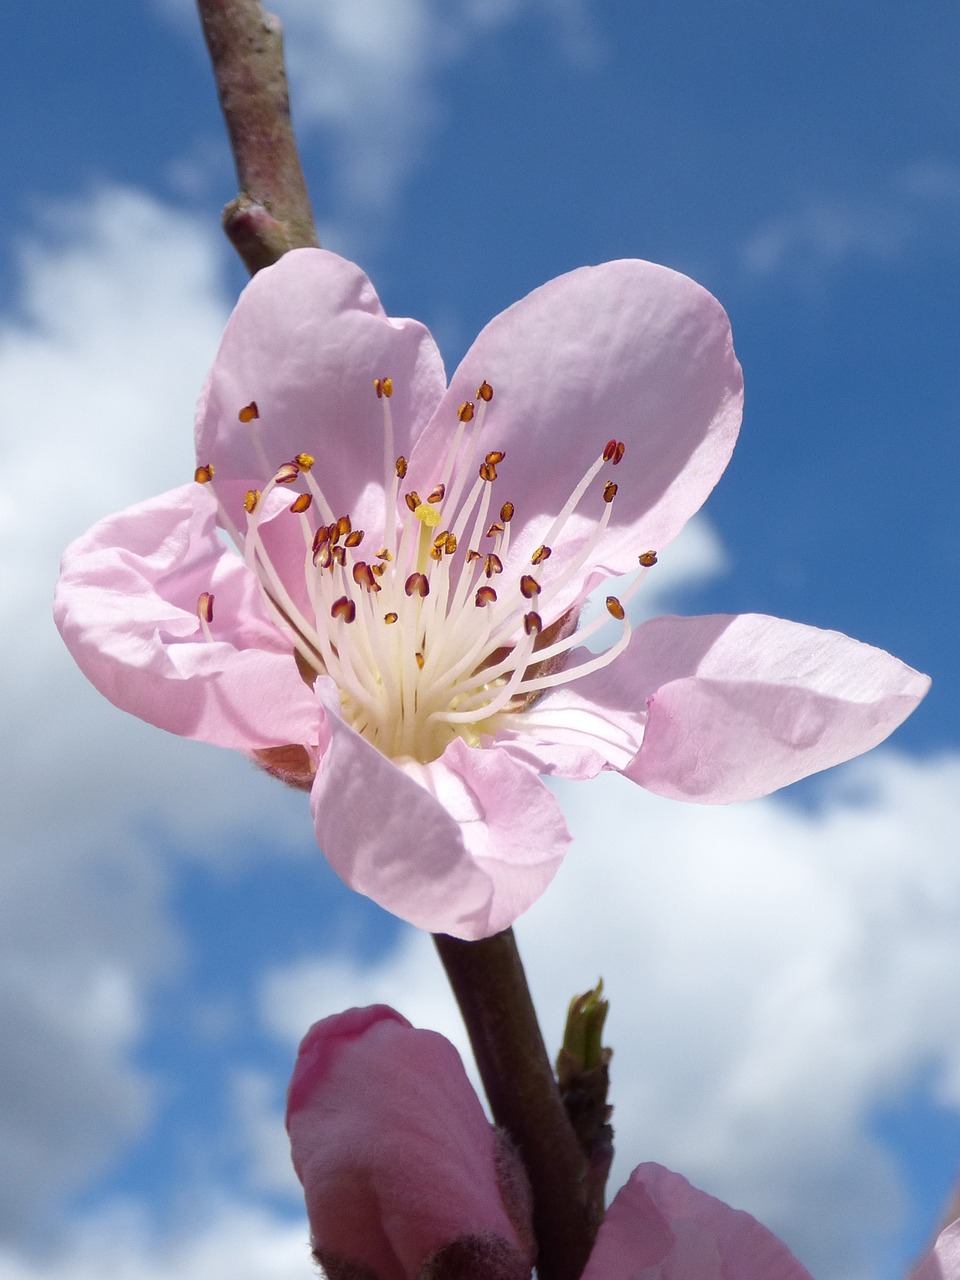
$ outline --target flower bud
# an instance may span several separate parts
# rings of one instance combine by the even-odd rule
[[[348,1011],[315,1024],[303,1039],[288,1093],[287,1124],[294,1166],[303,1183],[315,1257],[331,1280],[450,1280],[475,1274],[485,1280],[528,1280],[533,1261],[528,1195],[519,1161],[509,1144],[499,1143],[467,1078],[456,1049],[438,1033],[416,1029],[386,1005]]]

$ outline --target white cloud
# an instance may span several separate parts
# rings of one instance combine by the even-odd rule
[[[942,1102],[960,1108],[960,1015],[953,988],[960,961],[960,889],[955,872],[956,831],[960,818],[960,758],[916,764],[887,750],[836,772],[822,804],[810,812],[778,798],[725,809],[677,805],[650,795],[614,776],[559,788],[576,841],[554,885],[516,928],[551,1052],[557,1049],[568,999],[603,976],[612,1003],[608,1039],[615,1048],[612,1083],[619,1151],[612,1186],[640,1159],[660,1159],[726,1199],[751,1210],[786,1237],[820,1280],[867,1280],[895,1234],[904,1199],[893,1157],[871,1133],[871,1115],[932,1066]],[[316,1018],[353,1003],[391,1002],[415,1022],[445,1031],[464,1050],[464,1039],[428,939],[410,932],[398,953],[380,968],[316,960],[273,975],[263,984],[263,1017],[292,1045]]]
[[[310,1260],[305,1223],[272,1216],[257,1205],[201,1198],[192,1204],[186,1222],[179,1223],[176,1230],[159,1236],[141,1205],[121,1204],[80,1224],[60,1249],[35,1257],[0,1250],[0,1280],[309,1280],[318,1273]]]
[[[756,229],[741,248],[740,261],[747,273],[757,278],[783,276],[807,290],[820,290],[839,268],[859,263],[894,265],[919,246],[946,245],[952,232],[952,220],[960,194],[960,168],[931,158],[905,167],[881,180],[874,191],[853,196],[812,195]]]
[[[131,191],[111,188],[47,209],[45,232],[22,247],[19,309],[0,318],[0,374],[4,395],[0,467],[9,480],[0,512],[0,552],[5,568],[0,610],[0,666],[6,745],[0,790],[4,845],[0,876],[0,1226],[8,1237],[29,1229],[56,1198],[68,1195],[96,1174],[149,1117],[151,1090],[132,1057],[142,1035],[146,993],[179,960],[183,945],[167,919],[170,867],[157,852],[164,832],[201,856],[222,858],[244,830],[270,825],[275,848],[311,845],[305,805],[230,756],[168,737],[111,708],[78,674],[53,627],[49,606],[61,550],[95,518],[176,483],[192,472],[192,407],[227,311],[220,282],[220,234]]]

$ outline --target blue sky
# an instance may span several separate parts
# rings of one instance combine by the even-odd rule
[[[730,314],[747,385],[744,429],[732,463],[702,515],[662,559],[644,606],[690,612],[757,610],[837,629],[887,649],[934,677],[933,693],[887,748],[772,799],[717,812],[658,801],[614,777],[560,791],[576,842],[553,888],[517,931],[553,1048],[567,999],[602,974],[611,993],[620,1180],[639,1159],[659,1159],[762,1218],[788,1239],[819,1280],[888,1280],[926,1240],[960,1166],[960,846],[960,683],[957,676],[959,169],[957,129],[959,10],[937,0],[897,0],[869,13],[854,3],[669,5],[643,0],[288,0],[284,6],[296,121],[324,242],[365,266],[389,311],[426,320],[452,368],[484,321],[539,283],[579,264],[640,255],[690,273],[717,294]],[[235,183],[196,20],[188,0],[40,0],[22,9],[0,56],[5,229],[0,255],[0,335],[3,579],[0,677],[7,730],[0,933],[0,1280],[309,1277],[305,1226],[280,1127],[282,1095],[297,1039],[315,1017],[379,998],[463,1041],[427,941],[343,888],[316,851],[303,797],[285,793],[240,759],[170,738],[113,710],[76,673],[48,618],[59,551],[95,520],[192,474],[192,404],[244,275],[217,228]]]

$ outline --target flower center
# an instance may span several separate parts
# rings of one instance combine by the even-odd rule
[[[611,439],[578,482],[519,577],[506,574],[515,504],[494,497],[505,452],[482,450],[483,423],[494,389],[484,380],[472,401],[460,406],[448,451],[426,496],[404,487],[408,462],[394,452],[390,377],[373,382],[384,423],[383,543],[371,552],[349,514],[336,515],[325,497],[310,454],[302,453],[273,469],[262,450],[255,402],[239,410],[239,420],[249,424],[266,479],[263,488],[245,494],[246,529],[239,529],[218,501],[221,521],[257,578],[269,613],[291,639],[305,676],[326,675],[338,685],[344,720],[387,756],[428,763],[459,735],[473,746],[521,713],[546,690],[606,666],[626,647],[632,631],[623,606],[657,558],[653,551],[641,554],[639,571],[621,597],[607,596],[607,612],[622,623],[620,636],[605,652],[568,666],[571,648],[606,622],[604,615],[575,635],[576,609],[563,604],[565,588],[580,579],[609,522],[618,485],[597,478],[605,467],[619,464],[624,445]],[[551,571],[551,547],[593,488],[601,491],[591,533],[574,556]],[[274,521],[299,521],[304,551],[292,575],[286,555],[282,572],[271,552]],[[197,604],[199,628],[208,642],[216,641],[213,596],[204,591]],[[213,487],[213,466],[198,466],[195,479]]]

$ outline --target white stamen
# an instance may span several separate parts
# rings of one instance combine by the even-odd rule
[[[509,468],[509,460],[483,437],[491,388],[459,417],[441,468],[419,498],[416,511],[401,498],[403,464],[396,458],[389,379],[375,382],[381,401],[384,475],[382,527],[369,530],[383,552],[358,551],[332,509],[305,453],[270,466],[259,430],[251,423],[251,436],[266,480],[242,535],[224,510],[220,518],[257,578],[269,615],[284,629],[310,669],[329,676],[340,690],[344,716],[355,730],[392,758],[430,762],[461,733],[472,743],[501,724],[522,728],[526,711],[540,693],[601,669],[621,653],[630,640],[631,626],[624,617],[620,638],[605,652],[573,667],[563,666],[572,649],[609,622],[608,614],[552,643],[546,638],[573,606],[563,593],[582,573],[608,529],[613,505],[607,501],[576,555],[542,560],[537,568],[510,564],[511,518],[523,517],[524,494],[513,493],[516,504],[493,504],[497,467]],[[302,588],[284,581],[266,548],[260,526],[269,510],[271,521],[291,518],[275,511],[277,483],[302,479],[313,500],[307,511],[296,511],[304,543]],[[604,465],[602,453],[588,468],[542,539],[563,549],[566,527]],[[646,575],[644,568],[619,598],[626,602]],[[332,529],[328,538],[314,542],[321,524]],[[202,612],[199,623],[206,639],[213,638]]]

